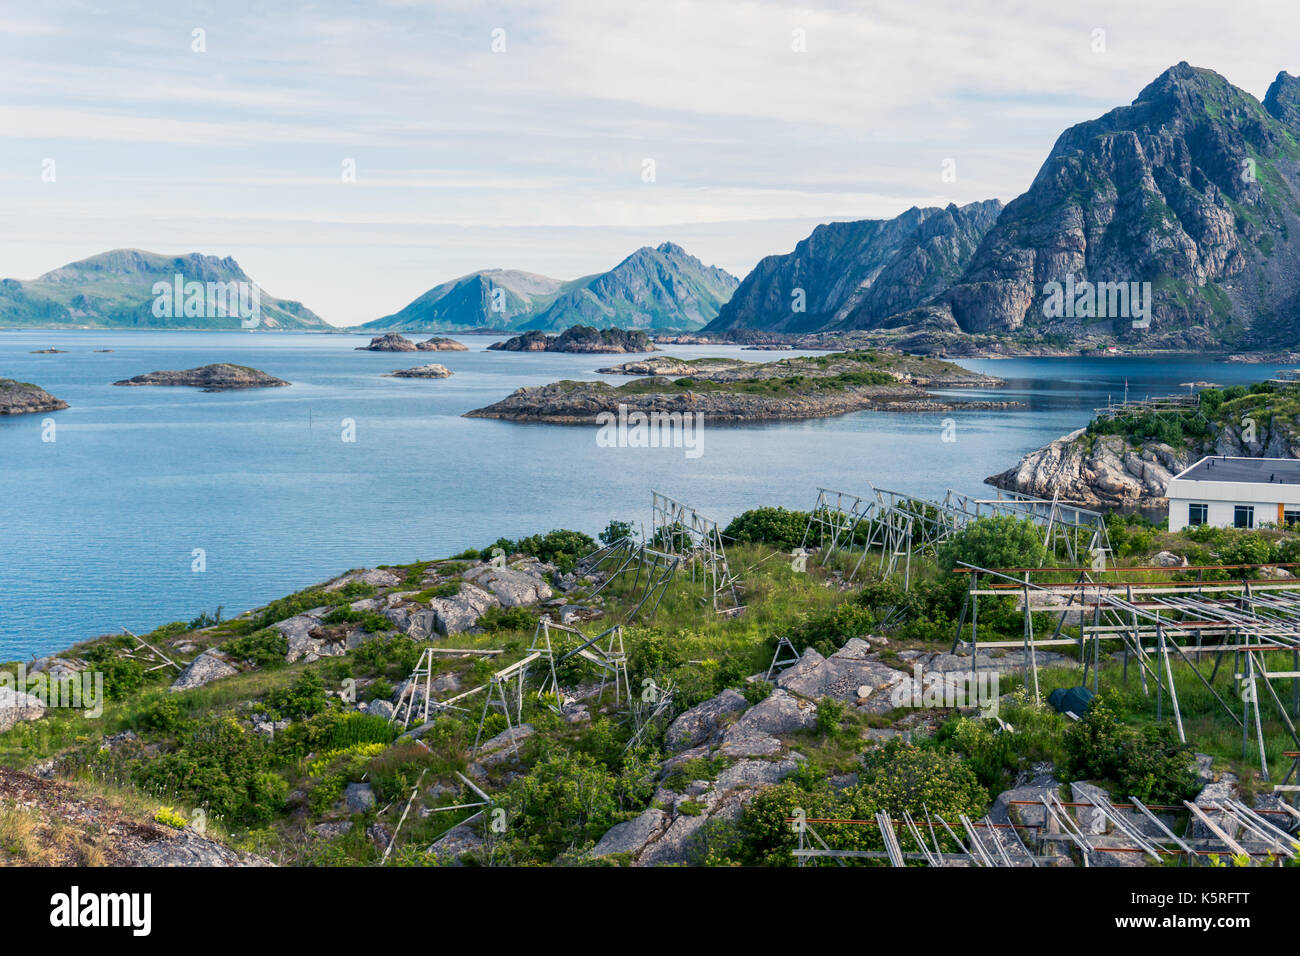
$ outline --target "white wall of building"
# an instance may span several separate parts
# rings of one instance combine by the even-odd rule
[[[1169,484],[1167,495],[1169,502],[1169,531],[1177,531],[1187,527],[1190,503],[1202,503],[1208,506],[1207,524],[1220,527],[1234,526],[1236,504],[1255,506],[1254,526],[1278,523],[1278,504],[1286,510],[1300,510],[1300,485],[1278,483],[1199,481],[1174,478]]]

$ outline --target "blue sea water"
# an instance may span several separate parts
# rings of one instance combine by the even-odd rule
[[[1267,376],[1273,368],[1192,359],[1106,358],[971,360],[960,364],[1007,379],[1006,388],[953,395],[1021,401],[1023,409],[936,414],[860,413],[815,421],[727,427],[706,424],[699,458],[681,448],[599,448],[595,428],[509,423],[460,417],[521,387],[566,378],[599,378],[594,369],[620,360],[615,356],[488,352],[489,338],[464,337],[470,352],[384,353],[354,351],[369,338],[355,335],[0,330],[0,376],[37,383],[72,406],[63,412],[0,418],[0,661],[31,657],[125,626],[138,633],[224,605],[227,616],[353,568],[444,556],[496,540],[565,526],[596,534],[613,518],[648,524],[652,488],[722,521],[762,503],[809,509],[820,486],[861,493],[870,484],[925,495],[981,490],[983,478],[1012,466],[1023,454],[1089,421],[1093,408],[1129,389],[1130,397],[1171,393],[1187,381],[1250,382]],[[207,394],[188,388],[120,388],[110,383],[152,370],[189,368],[219,361],[250,365],[293,383],[287,388]],[[669,354],[773,360],[787,354],[714,347],[672,347]],[[432,361],[447,365],[455,377],[439,380],[386,379],[383,373]],[[956,420],[955,441],[943,442],[945,416]],[[55,441],[43,441],[46,418],[55,422]],[[346,419],[355,424],[355,442],[343,441]],[[206,570],[193,570],[196,548],[204,553]],[[30,354],[53,346],[65,354]]]

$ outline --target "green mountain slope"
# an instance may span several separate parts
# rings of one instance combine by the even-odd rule
[[[117,249],[66,265],[30,281],[0,280],[0,326],[181,329],[330,329],[329,324],[299,302],[275,298],[262,291],[233,258],[200,255],[168,256],[132,249]],[[201,302],[191,297],[198,283]],[[182,295],[176,296],[178,276]],[[247,306],[241,314],[238,301]],[[186,309],[187,298],[195,305]],[[238,291],[231,283],[243,284]],[[242,290],[242,301],[234,298]]]

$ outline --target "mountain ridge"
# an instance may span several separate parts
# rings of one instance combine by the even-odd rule
[[[740,281],[724,270],[701,262],[676,243],[664,242],[657,247],[641,246],[609,270],[566,281],[518,270],[496,269],[477,271],[435,286],[395,313],[362,324],[362,330],[429,332],[494,327],[520,331],[561,331],[575,325],[650,330],[698,330],[713,318]]]
[[[173,256],[129,248],[117,248],[66,264],[30,280],[0,279],[0,326],[59,328],[234,329],[254,327],[268,329],[328,330],[334,328],[300,302],[270,296],[246,274],[234,258],[191,253]],[[202,283],[206,299],[196,314],[187,314],[188,291],[193,287],[179,284]],[[233,292],[239,283],[246,308],[242,314],[232,301],[226,306],[225,291]],[[222,286],[221,307],[214,304],[212,285]],[[173,289],[187,289],[185,296],[173,297]],[[256,311],[256,326],[244,326],[244,319],[253,320]]]

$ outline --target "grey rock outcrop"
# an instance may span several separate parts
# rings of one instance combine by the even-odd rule
[[[207,650],[193,660],[170,686],[169,690],[173,692],[187,690],[203,686],[213,681],[238,674],[239,670],[215,650]]]
[[[665,746],[671,752],[679,752],[713,740],[721,735],[727,716],[750,707],[748,702],[738,691],[728,688],[718,695],[695,706],[679,715],[670,725],[665,735]]]
[[[36,720],[44,716],[47,708],[37,697],[5,685],[0,685],[0,732],[7,731],[21,721]]]

